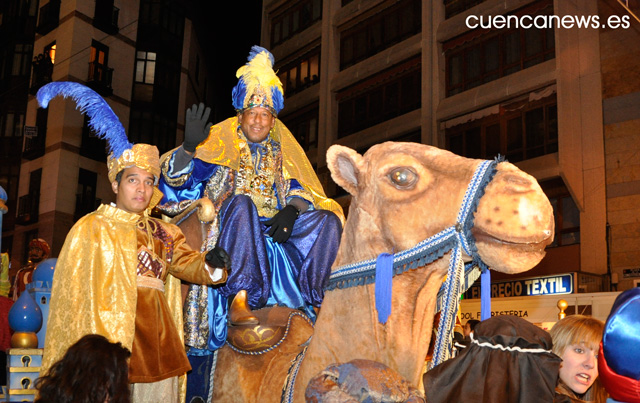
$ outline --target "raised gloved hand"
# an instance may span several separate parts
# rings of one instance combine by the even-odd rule
[[[298,209],[292,205],[287,205],[269,220],[265,222],[265,225],[271,226],[268,233],[276,242],[283,243],[287,241],[291,235],[294,224],[299,214]]]
[[[195,104],[186,110],[185,125],[185,137],[182,147],[183,145],[184,150],[193,153],[198,145],[208,137],[210,127],[214,124],[207,122],[211,111],[210,107],[206,107],[202,102],[198,105]]]
[[[231,261],[229,256],[225,250],[218,246],[216,246],[206,254],[205,259],[207,265],[217,268],[223,268],[230,269],[231,265]]]

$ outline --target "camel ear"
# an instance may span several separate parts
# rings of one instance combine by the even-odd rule
[[[352,195],[356,195],[360,170],[359,168],[362,162],[362,156],[352,149],[338,145],[332,145],[327,151],[327,163],[332,177],[335,182],[346,190]]]

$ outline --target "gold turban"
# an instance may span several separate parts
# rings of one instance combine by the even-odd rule
[[[154,176],[156,184],[159,178],[160,173],[159,152],[156,146],[139,143],[140,144],[135,144],[129,149],[125,150],[119,158],[114,158],[113,153],[109,155],[107,162],[108,168],[108,177],[110,182],[115,181],[118,173],[124,169],[135,166],[144,170],[150,173]]]

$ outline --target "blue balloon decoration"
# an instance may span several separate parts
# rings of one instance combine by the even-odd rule
[[[43,320],[42,313],[40,307],[38,306],[29,292],[24,291],[10,309],[8,315],[9,326],[16,332],[36,332],[40,330]]]
[[[56,262],[57,264],[57,258],[51,258],[44,260],[37,265],[32,275],[32,282],[36,282],[40,281],[44,284],[48,284],[48,287],[51,287],[51,281],[52,283]]]

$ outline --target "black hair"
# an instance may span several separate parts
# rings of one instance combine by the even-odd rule
[[[63,357],[50,368],[47,374],[37,379],[34,386],[39,390],[39,396],[34,403],[54,402],[61,403],[92,403],[96,402],[121,403],[130,403],[130,392],[128,380],[128,359],[132,353],[119,343],[111,343],[103,336],[95,334],[90,334],[84,336],[69,348]]]
[[[471,331],[473,331],[478,323],[480,323],[480,320],[474,319],[470,319],[465,323],[469,325]]]

